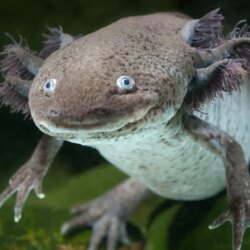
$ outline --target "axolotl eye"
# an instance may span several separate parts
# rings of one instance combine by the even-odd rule
[[[117,80],[116,82],[117,86],[120,90],[128,91],[129,92],[134,90],[135,88],[135,83],[133,79],[128,76],[120,76]]]
[[[56,86],[57,80],[55,79],[49,79],[45,82],[44,87],[44,91],[45,93],[49,93],[54,92]]]

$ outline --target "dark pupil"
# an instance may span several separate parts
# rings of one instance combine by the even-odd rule
[[[124,84],[128,86],[129,84],[130,86],[130,80],[128,79],[124,79]]]
[[[46,87],[48,90],[51,86],[51,85],[50,81],[46,83]]]

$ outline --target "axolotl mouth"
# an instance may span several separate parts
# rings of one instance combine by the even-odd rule
[[[71,140],[75,138],[80,137],[85,139],[89,139],[94,138],[101,133],[106,138],[125,135],[132,132],[135,133],[138,131],[143,131],[144,127],[145,128],[157,127],[160,123],[164,123],[168,120],[177,112],[173,109],[165,109],[156,105],[155,107],[148,107],[123,116],[123,117],[108,118],[101,121],[97,119],[90,119],[81,121],[77,121],[69,117],[47,117],[45,120],[35,114],[33,117],[36,124],[43,132],[52,136],[56,136],[66,140]]]
[[[38,116],[34,115],[33,117],[36,124],[42,131],[53,136],[58,136],[66,134],[75,134],[79,132],[84,133],[84,132],[88,134],[98,132],[112,132],[122,130],[126,127],[135,125],[142,121],[152,113],[157,113],[158,108],[152,108],[148,107],[148,108],[141,110],[136,111],[132,113],[125,114],[122,116],[113,118],[109,116],[105,117],[102,119],[94,118],[78,120],[72,117],[52,116],[48,116],[44,119]]]

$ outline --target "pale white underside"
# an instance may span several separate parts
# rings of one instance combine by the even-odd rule
[[[129,175],[135,178],[156,193],[165,197],[176,199],[193,200],[205,198],[216,194],[226,186],[225,171],[222,158],[212,152],[208,146],[196,141],[187,133],[181,132],[176,136],[172,137],[168,132],[163,129],[161,131],[147,132],[143,135],[141,134],[132,136],[131,140],[119,139],[119,143],[101,144],[95,146],[105,158]],[[205,106],[202,113],[198,112],[195,115],[225,131],[236,139],[243,147],[247,160],[249,160],[250,152],[250,111],[250,83],[241,87],[241,92],[224,95],[223,99],[219,98]],[[165,143],[160,137],[164,134]]]

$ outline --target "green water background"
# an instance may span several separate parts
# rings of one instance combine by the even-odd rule
[[[71,206],[93,199],[127,177],[104,161],[95,150],[66,143],[56,158],[44,182],[44,191],[47,199],[39,200],[32,194],[26,204],[21,222],[17,224],[13,222],[13,210],[15,198],[11,198],[0,211],[0,250],[55,250],[86,249],[90,234],[90,230],[71,238],[63,238],[59,233],[60,227],[64,221],[71,218],[68,211]],[[70,1],[62,0],[45,0],[41,1],[29,0],[9,0],[0,2],[0,48],[11,41],[3,34],[7,32],[18,39],[18,35],[22,35],[28,42],[32,49],[37,50],[41,49],[41,33],[46,33],[46,26],[53,27],[62,26],[68,34],[87,34],[124,16],[146,14],[161,11],[180,11],[197,18],[218,7],[222,7],[222,12],[226,18],[225,22],[226,30],[230,30],[236,22],[242,19],[250,19],[250,1],[224,1],[146,0],[125,0],[121,1],[111,0],[104,1],[98,0],[74,0]],[[192,250],[207,249],[225,250],[230,249],[231,241],[231,230],[229,223],[214,231],[210,231],[207,227],[218,214],[225,208],[227,204],[225,195],[207,201],[190,203],[172,203],[153,195],[133,214],[130,223],[130,235],[132,239],[131,249],[164,250],[179,250],[188,249]],[[0,111],[0,191],[6,187],[9,177],[27,160],[39,139],[41,134],[31,120],[24,120],[22,114],[11,114],[8,108],[2,107]],[[243,249],[250,249],[250,234],[246,233]]]

